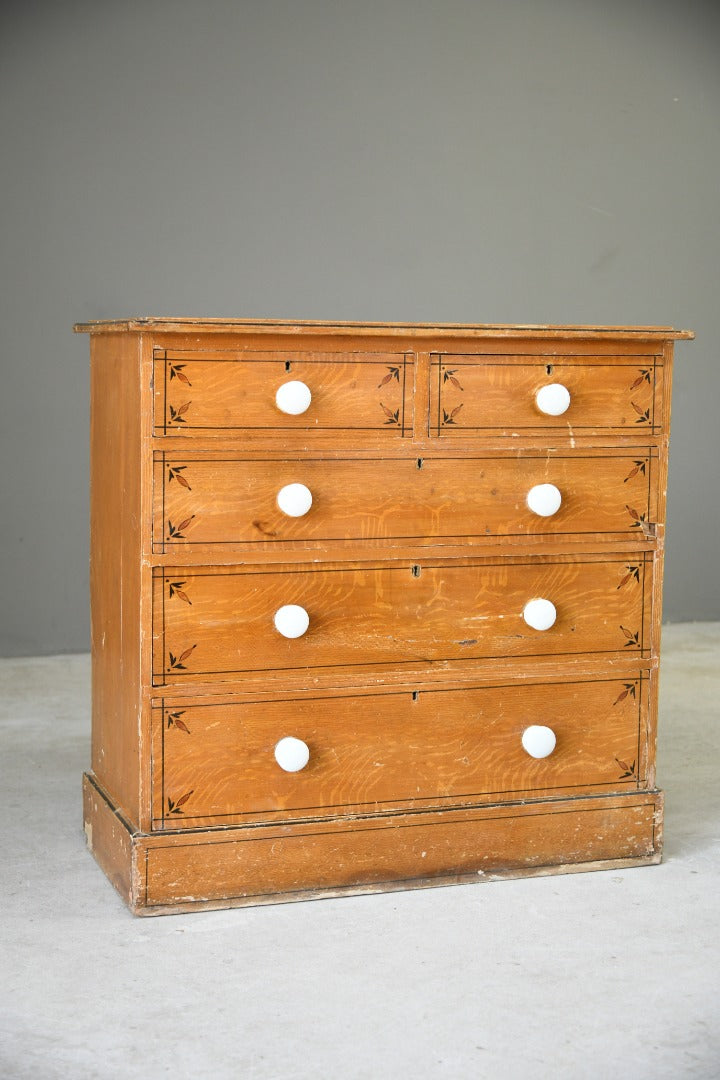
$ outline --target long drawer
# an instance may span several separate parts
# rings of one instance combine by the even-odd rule
[[[360,687],[355,693],[312,693],[245,702],[157,701],[153,711],[153,828],[160,829],[231,823],[247,815],[259,820],[301,816],[333,816],[351,810],[364,813],[456,804],[466,798],[476,802],[638,789],[645,781],[647,758],[647,676],[636,675],[626,679],[563,680],[376,693]],[[306,745],[310,760],[298,771],[285,771],[274,755],[277,744],[290,737]],[[533,757],[523,746],[523,734],[531,725],[550,729],[555,737],[555,748],[544,758]]]
[[[153,685],[231,680],[243,672],[351,668],[359,673],[383,665],[414,665],[489,657],[535,657],[589,653],[648,657],[651,594],[650,552],[606,556],[562,556],[447,562],[430,559],[415,563],[276,569],[244,567],[155,567],[153,571]]]
[[[253,551],[372,544],[404,540],[423,545],[438,539],[475,539],[491,537],[576,537],[603,534],[609,539],[645,539],[657,518],[656,448],[598,451],[593,454],[548,452],[502,453],[453,457],[356,458],[301,456],[261,459],[225,452],[156,453],[154,459],[153,552],[159,554],[192,549]],[[547,504],[548,494],[560,502]]]

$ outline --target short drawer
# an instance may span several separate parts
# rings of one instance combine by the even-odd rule
[[[208,551],[225,548],[248,552],[280,549],[364,546],[403,540],[421,546],[437,539],[465,541],[490,537],[559,537],[604,534],[610,539],[646,539],[657,517],[656,449],[639,447],[632,452],[613,450],[593,454],[545,452],[445,458],[436,456],[360,460],[301,456],[290,459],[260,460],[229,454],[156,452],[154,464],[153,552],[157,554],[206,547]]]
[[[663,430],[664,420],[662,413],[663,365],[658,356],[577,357],[436,354],[432,357],[429,426],[430,435],[455,438],[521,434],[547,437],[553,431],[580,437],[600,433],[618,435],[657,435]]]
[[[431,560],[420,563],[275,569],[244,567],[156,567],[153,571],[153,673],[155,685],[236,679],[242,672],[350,668],[358,673],[385,665],[425,665],[441,661],[582,654],[647,655],[652,573],[647,550],[634,556],[563,556],[447,563]]]
[[[464,800],[510,801],[533,796],[636,790],[646,782],[647,675],[625,679],[574,680],[376,693],[364,688],[350,695],[334,693],[234,703],[158,702],[153,709],[153,827],[157,829],[228,824],[249,814],[258,820],[280,818],[446,806]],[[538,727],[551,732],[556,744],[545,757],[533,757],[523,745]],[[307,763],[295,772],[286,769],[299,763],[282,757],[287,738],[306,749]]]
[[[374,432],[386,439],[412,434],[413,357],[403,353],[357,353],[267,352],[189,353],[156,351],[153,363],[154,410],[153,431],[156,436],[232,436],[269,433]]]

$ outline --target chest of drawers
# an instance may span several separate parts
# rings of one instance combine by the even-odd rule
[[[658,660],[673,341],[693,334],[673,329],[300,323],[238,320],[138,319],[78,325],[92,341],[91,578],[93,683],[92,769],[84,777],[85,828],[90,850],[134,912],[152,914],[658,862],[662,843],[662,795],[655,783]]]

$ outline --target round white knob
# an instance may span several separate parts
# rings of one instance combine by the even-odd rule
[[[527,505],[532,512],[541,517],[549,517],[555,514],[561,506],[562,500],[561,492],[555,485],[548,483],[532,486],[527,496]]]
[[[551,601],[541,598],[536,598],[529,601],[525,606],[523,612],[523,616],[524,620],[528,626],[536,630],[543,631],[552,627],[556,620],[557,614],[555,606]]]
[[[291,517],[302,517],[309,511],[312,505],[312,495],[308,487],[300,483],[292,483],[285,486],[277,493],[277,505],[284,514]]]
[[[281,385],[276,392],[276,406],[284,413],[290,415],[299,415],[307,411],[311,402],[311,392],[308,386],[300,381],[290,381]]]
[[[278,632],[283,636],[290,639],[298,638],[306,632],[309,626],[309,616],[306,610],[298,605],[285,605],[277,610],[274,616],[274,625]]]
[[[285,772],[297,772],[301,770],[307,765],[310,755],[309,748],[305,742],[295,737],[284,737],[275,745],[274,754],[277,763]]]
[[[556,746],[556,736],[550,727],[538,725],[533,725],[525,729],[522,735],[522,746],[531,757],[538,759],[549,756],[554,750]]]
[[[570,394],[567,388],[563,385],[558,383],[553,383],[542,387],[536,394],[536,403],[539,410],[543,413],[550,416],[559,416],[566,412],[570,405]]]

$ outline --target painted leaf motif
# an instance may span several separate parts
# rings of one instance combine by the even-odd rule
[[[650,418],[650,409],[644,410],[635,402],[631,401],[630,403],[633,408],[636,412],[640,418],[635,423],[644,423],[649,422]]]
[[[639,567],[635,566],[627,566],[627,572],[621,580],[616,589],[620,589],[633,579],[639,583]]]
[[[185,364],[175,364],[171,363],[169,366],[170,376],[170,382],[175,378],[189,386],[191,385],[190,381],[183,371]]]
[[[175,727],[184,732],[190,735],[190,730],[181,718],[184,712],[183,710],[167,713],[167,728]]]
[[[184,539],[184,532],[193,520],[196,515],[192,515],[176,526],[174,526],[170,518],[168,520],[168,534],[170,538],[177,539]]]
[[[197,647],[196,644],[187,649],[180,655],[179,659],[182,663],[189,658],[193,651]]]
[[[631,765],[622,760],[615,757],[615,760],[622,772],[620,779],[630,778],[637,779],[635,768],[636,763],[634,759]]]
[[[459,403],[449,414],[446,410],[443,410],[443,422],[446,424],[454,424],[456,416],[463,407],[463,403]]]
[[[636,389],[644,382],[650,383],[650,371],[645,369],[641,370],[640,374],[630,386],[630,390]]]
[[[176,409],[171,405],[169,405],[170,418],[171,422],[180,423],[186,423],[184,416],[192,402],[188,402]]]
[[[179,798],[176,802],[168,797],[168,814],[183,814],[182,806],[186,803],[193,793],[192,789]]]
[[[385,375],[378,386],[380,388],[385,385],[389,382],[394,379],[399,382],[399,367],[388,367],[388,374]]]
[[[616,705],[626,699],[628,695],[635,699],[636,695],[636,688],[635,684],[624,684],[624,688],[612,704]]]
[[[642,460],[640,461],[634,461],[633,466],[628,475],[623,482],[627,482],[635,477],[639,473],[644,476],[646,473],[646,462]]]
[[[188,467],[186,466],[173,466],[169,468],[169,482],[172,482],[173,479],[177,480],[177,483],[188,490],[192,490],[190,485],[186,478],[182,475],[182,471]]]
[[[456,376],[456,370],[446,370],[443,375],[443,382],[451,382],[455,387],[461,391],[463,391],[463,388],[460,383]]]

